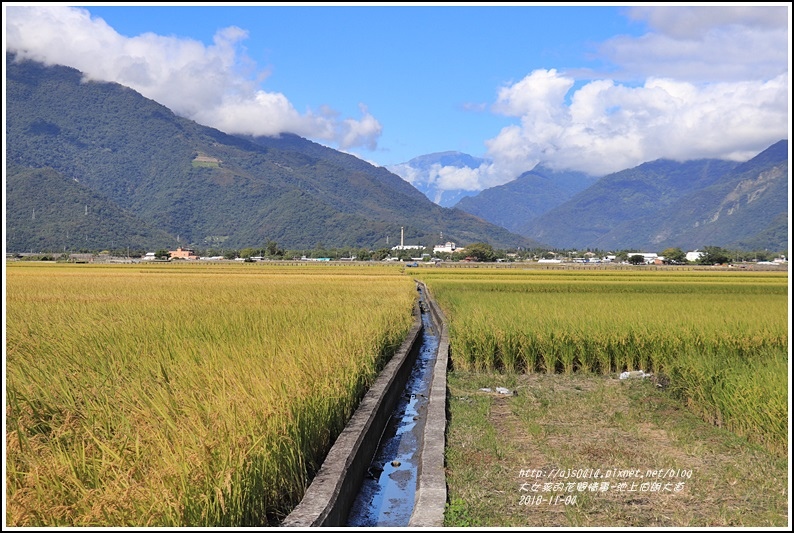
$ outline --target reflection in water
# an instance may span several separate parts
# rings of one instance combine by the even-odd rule
[[[422,343],[403,395],[399,400],[384,431],[379,448],[375,455],[350,513],[347,526],[353,527],[382,526],[407,526],[413,511],[419,461],[419,451],[425,423],[426,411],[433,369],[438,347],[438,337],[424,303],[424,295],[420,288],[420,301],[423,324]]]

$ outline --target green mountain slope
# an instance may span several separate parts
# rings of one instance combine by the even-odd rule
[[[176,116],[166,108],[128,88],[113,83],[81,82],[81,73],[68,67],[43,65],[29,61],[16,63],[11,55],[7,55],[7,160],[9,167],[50,168],[161,231],[180,238],[182,245],[235,247],[260,246],[270,239],[290,248],[309,248],[318,245],[384,247],[387,235],[395,245],[404,226],[406,243],[436,244],[442,231],[445,239],[463,244],[482,240],[496,247],[534,246],[538,243],[458,210],[440,208],[398,176],[358,159],[289,134],[277,139],[236,137]],[[19,220],[19,236],[31,236],[14,244],[26,249],[39,239],[34,226],[25,226],[24,217]],[[24,189],[7,189],[6,205],[21,212],[26,199],[17,194]]]
[[[683,163],[658,161],[603,178],[595,189],[614,198],[612,208],[585,210],[584,205],[609,205],[593,200],[593,189],[576,196],[574,209],[566,203],[548,214],[560,219],[565,212],[578,210],[575,218],[555,226],[559,236],[569,231],[566,242],[575,242],[576,246],[606,249],[643,249],[657,251],[670,247],[693,249],[714,246],[747,250],[764,249],[786,251],[788,247],[788,143],[784,139],[745,163],[708,160]],[[583,220],[593,224],[589,232],[581,226]],[[539,225],[549,222],[539,220],[532,223]]]
[[[531,171],[525,173],[509,183],[483,190],[476,195],[462,198],[455,207],[516,232],[522,231],[526,223],[568,200],[577,193],[594,184],[597,178],[581,172],[555,171],[539,165]]]
[[[718,183],[688,195],[669,210],[655,224],[656,230],[651,236],[653,242],[658,242],[662,247],[675,246],[686,248],[702,247],[708,245],[750,250],[766,249],[780,251],[786,250],[788,241],[788,141],[780,141],[746,163],[742,164]]]
[[[120,249],[128,247],[134,251],[167,247],[174,241],[174,237],[154,227],[82,185],[49,168],[35,169],[16,167],[7,170],[6,196],[15,200],[7,203],[6,221],[7,249],[15,251],[44,251],[53,253],[77,250]]]
[[[524,235],[561,247],[614,249],[637,248],[656,249],[663,245],[689,247],[702,238],[709,242],[697,242],[695,246],[718,245],[708,234],[696,235],[691,231],[708,210],[705,198],[708,192],[731,186],[745,172],[764,169],[763,155],[759,161],[742,164],[719,160],[702,160],[683,162],[660,160],[651,162],[603,177],[592,186],[548,212],[528,222],[520,231]],[[771,216],[763,209],[764,213],[747,214],[748,218],[768,221],[779,213],[777,208],[769,205]],[[737,233],[726,226],[724,241],[737,242],[748,235]],[[684,233],[691,233],[691,237],[685,237]]]

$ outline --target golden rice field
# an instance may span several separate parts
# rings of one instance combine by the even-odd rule
[[[781,454],[788,448],[788,272],[772,272],[600,270],[508,270],[480,268],[476,269],[429,269],[422,277],[450,320],[451,356],[453,367],[468,371],[588,373],[610,374],[639,369],[656,374],[659,381],[702,417]]]
[[[6,524],[14,526],[247,526],[272,524],[299,500],[327,450],[388,357],[397,349],[410,327],[416,294],[414,282],[394,266],[371,267],[312,265],[287,267],[241,264],[66,265],[9,263],[6,269]]]

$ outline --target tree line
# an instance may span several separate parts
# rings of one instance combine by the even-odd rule
[[[634,264],[643,264],[646,258],[634,250],[604,251],[597,249],[556,249],[542,248],[524,249],[520,248],[496,249],[486,242],[475,242],[453,252],[434,252],[433,245],[418,249],[398,250],[384,247],[375,249],[363,247],[326,247],[320,243],[310,249],[287,249],[270,239],[263,247],[229,248],[210,247],[204,248],[191,248],[199,257],[215,257],[231,260],[240,259],[251,261],[262,259],[271,260],[289,260],[316,259],[370,261],[396,260],[401,261],[430,261],[434,260],[453,261],[504,262],[559,258],[566,261],[587,256],[594,260],[614,256],[613,261]],[[696,260],[688,261],[684,250],[676,247],[663,249],[658,255],[664,264],[675,265],[691,264],[710,265],[747,262],[770,261],[780,256],[780,252],[767,250],[751,251],[732,250],[716,246],[704,246]],[[139,259],[147,254],[147,250],[126,248],[101,250],[80,249],[76,253]],[[45,253],[35,254],[12,254],[17,259],[66,261],[71,259],[72,253]],[[153,253],[156,259],[166,260],[170,259],[170,250],[163,248]]]

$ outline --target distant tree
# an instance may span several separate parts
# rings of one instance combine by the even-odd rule
[[[334,254],[321,243],[318,243],[307,255],[312,258],[331,258]]]
[[[269,240],[266,245],[265,251],[267,256],[272,258],[279,257],[283,257],[284,253],[284,250],[279,248],[277,242],[273,241],[274,240]]]
[[[508,252],[502,249],[495,249],[494,251],[494,255],[492,260],[499,260],[506,261],[511,260],[508,256],[507,254]]]
[[[757,250],[748,255],[756,261],[771,261],[776,255],[776,254],[767,250]]]
[[[473,257],[478,261],[487,262],[494,261],[496,254],[493,248],[490,244],[483,242],[471,243],[465,247],[465,255],[468,257]]]
[[[344,247],[336,250],[334,256],[337,258],[349,258],[357,256],[357,251],[350,247]]]
[[[360,261],[368,261],[370,260],[372,255],[369,250],[365,248],[360,248],[356,253],[356,259]]]
[[[295,249],[284,249],[282,258],[287,259],[299,260],[302,256],[306,255],[303,250]]]
[[[381,261],[390,255],[390,250],[387,248],[379,248],[381,249],[374,250],[371,254],[371,259],[375,261]]]
[[[727,251],[720,247],[714,246],[706,246],[703,251],[703,255],[698,259],[698,263],[704,265],[711,265],[728,263],[730,261],[729,256]]]
[[[169,251],[164,249],[160,249],[154,253],[156,259],[169,259],[170,257],[170,253]]]
[[[645,263],[645,259],[643,255],[635,254],[628,257],[628,262],[634,265],[644,264]]]
[[[661,252],[665,262],[671,264],[681,264],[686,262],[686,253],[680,248],[674,247],[670,247],[672,248],[667,248]]]
[[[231,250],[224,253],[223,256],[225,259],[230,260],[236,259],[239,255],[238,251],[236,250]]]
[[[615,260],[619,262],[629,261],[628,260],[628,252],[624,251],[620,251],[615,253]]]
[[[403,261],[407,261],[411,259],[413,250],[397,250],[390,254],[391,255]]]

